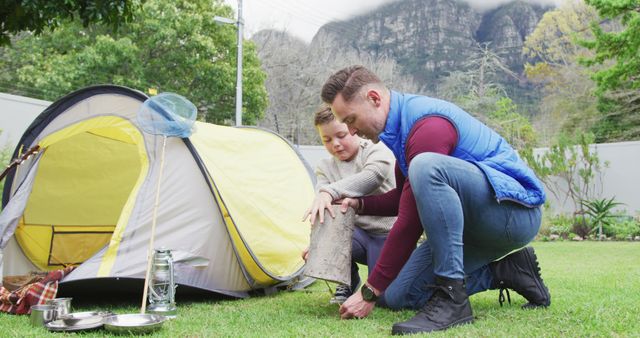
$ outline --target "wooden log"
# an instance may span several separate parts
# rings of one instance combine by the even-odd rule
[[[304,274],[311,277],[348,285],[351,283],[351,260],[352,238],[355,220],[355,211],[350,207],[346,213],[341,213],[339,205],[333,205],[333,211],[336,218],[332,218],[328,211],[325,211],[324,218],[324,223],[320,223],[318,218],[312,227],[310,238],[310,242],[309,251]]]

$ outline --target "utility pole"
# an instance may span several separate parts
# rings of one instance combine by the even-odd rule
[[[236,96],[236,126],[242,126],[242,104],[243,100],[242,95],[242,83],[243,47],[243,19],[242,12],[243,8],[242,4],[242,0],[238,0],[238,8],[237,31],[237,73]]]
[[[242,0],[238,0],[238,16],[237,21],[222,17],[216,16],[214,17],[214,21],[227,24],[233,24],[237,26],[237,64],[236,89],[235,122],[235,126],[242,126],[242,104],[243,100],[242,95],[243,94],[242,90],[243,86],[242,83],[243,49],[242,45],[243,39],[243,26],[244,24],[242,14],[243,7]]]

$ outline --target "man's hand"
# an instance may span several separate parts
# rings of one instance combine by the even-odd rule
[[[359,211],[360,204],[360,200],[357,198],[344,198],[344,199],[340,201],[340,206],[341,204],[340,210],[342,213],[346,213],[349,207],[353,208],[356,212]]]
[[[324,223],[324,210],[327,209],[332,217],[335,218],[331,205],[333,200],[332,196],[328,192],[320,191],[316,196],[310,208],[304,213],[303,221],[310,217],[310,221],[312,225],[315,224],[316,217],[319,217],[320,223]]]
[[[368,302],[364,300],[359,289],[358,291],[348,298],[341,306],[339,310],[341,319],[362,318],[366,317],[372,311],[375,306],[375,302]]]

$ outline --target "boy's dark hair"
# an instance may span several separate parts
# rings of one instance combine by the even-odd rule
[[[335,118],[331,109],[329,106],[323,105],[320,109],[316,111],[314,119],[314,124],[316,127],[322,125],[326,124],[334,120]]]
[[[338,94],[341,94],[345,102],[351,101],[357,92],[364,86],[370,84],[382,84],[382,81],[372,72],[363,66],[359,65],[354,65],[340,70],[330,76],[323,86],[321,92],[321,97],[324,102],[328,104],[332,104]]]

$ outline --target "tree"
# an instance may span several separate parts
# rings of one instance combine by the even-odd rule
[[[586,0],[587,3],[595,8],[603,18],[615,20],[619,19],[623,26],[623,30],[607,32],[598,23],[592,23],[591,28],[594,35],[594,40],[584,41],[585,46],[595,51],[596,55],[585,63],[589,64],[601,64],[608,60],[614,60],[615,64],[611,67],[598,71],[595,75],[599,92],[613,91],[619,89],[640,89],[640,60],[638,53],[640,49],[640,3],[636,0],[605,1],[601,0]]]
[[[597,152],[597,148],[589,146],[593,143],[594,138],[592,134],[581,133],[574,138],[561,133],[554,143],[543,154],[534,154],[533,149],[525,149],[521,154],[523,158],[534,171],[547,188],[558,200],[563,197],[562,204],[571,199],[574,209],[574,216],[582,216],[582,225],[586,226],[584,205],[582,201],[592,200],[601,193],[603,173],[609,162],[601,162]]]
[[[621,22],[622,28],[615,30],[607,30],[596,22],[591,24],[591,29],[594,35],[594,39],[584,39],[581,44],[595,52],[595,56],[585,59],[584,63],[589,66],[596,65],[605,65],[604,69],[597,70],[594,76],[597,85],[596,93],[600,101],[600,110],[604,113],[604,117],[598,130],[600,138],[619,140],[640,139],[640,8],[640,3],[636,0],[585,0],[587,4],[593,6],[604,19]]]
[[[497,101],[497,108],[488,114],[489,120],[489,125],[508,141],[515,149],[521,150],[527,148],[531,148],[537,144],[537,136],[529,120],[524,116],[518,112],[518,107],[512,100],[507,97],[503,97]]]
[[[321,68],[311,60],[308,51],[308,45],[284,32],[272,30],[264,30],[255,34],[252,39],[256,44],[262,68],[268,76],[265,83],[269,97],[269,104],[263,119],[258,122],[260,126],[274,131],[296,144],[317,144],[317,137],[313,125],[313,112],[317,107],[317,92],[314,92],[315,85],[313,73]]]
[[[498,101],[507,96],[506,92],[500,81],[500,76],[515,78],[518,76],[507,67],[503,58],[489,48],[489,44],[480,44],[475,47],[473,52],[469,58],[463,62],[464,68],[461,70],[452,72],[446,77],[441,82],[437,89],[437,95],[442,98],[456,103],[473,115],[486,122],[487,115],[492,111],[498,109]]]
[[[53,30],[68,20],[79,19],[85,27],[93,23],[101,23],[116,28],[123,22],[128,22],[132,20],[136,11],[140,9],[143,0],[115,0],[111,1],[91,0],[68,0],[62,1],[38,0],[2,1],[0,8],[0,46],[10,44],[10,35],[25,31],[31,31],[37,35],[48,29]]]
[[[498,76],[501,74],[514,79],[518,79],[517,75],[507,67],[504,59],[497,53],[489,48],[490,43],[484,43],[476,46],[472,56],[462,65],[467,69],[466,73],[472,86],[472,90],[477,97],[483,98],[488,90],[493,88],[499,91],[505,91],[498,81]]]
[[[537,142],[537,136],[528,118],[519,112],[519,108],[507,95],[503,87],[499,82],[499,76],[505,76],[517,78],[516,74],[506,67],[504,59],[489,48],[488,44],[477,45],[471,57],[465,61],[466,70],[453,72],[443,80],[438,89],[438,95],[443,98],[454,102],[462,108],[498,132],[516,149],[532,148]]]
[[[545,13],[533,32],[527,37],[523,49],[523,54],[530,61],[525,66],[525,73],[529,80],[542,87],[542,99],[540,105],[540,112],[535,121],[536,128],[541,134],[543,142],[550,145],[560,133],[572,134],[586,132],[600,119],[596,103],[597,99],[594,94],[595,84],[591,79],[593,71],[579,64],[578,59],[594,54],[576,43],[578,39],[590,36],[589,23],[598,19],[597,12],[580,1],[567,1],[559,8]]]
[[[442,80],[437,90],[438,94],[442,97],[446,99],[454,100],[464,96],[480,102],[493,99],[496,95],[507,96],[503,85],[500,82],[502,77],[507,78],[518,79],[518,76],[506,66],[505,60],[496,52],[489,48],[490,43],[483,43],[475,46],[471,55],[468,59],[463,62],[463,66],[461,70],[452,72]],[[493,104],[497,101],[493,100]]]
[[[335,40],[316,38],[311,45],[292,37],[285,32],[270,30],[264,30],[254,35],[252,39],[256,42],[264,71],[268,74],[266,82],[270,103],[264,118],[259,124],[264,127],[275,131],[296,144],[319,144],[320,140],[314,127],[313,114],[321,106],[320,91],[322,86],[331,73],[341,68],[355,64],[362,64],[376,73],[388,86],[397,90],[415,92],[418,87],[412,79],[401,74],[397,65],[393,60],[383,57],[376,58],[346,47],[336,51]]]
[[[14,93],[50,100],[54,100],[74,90],[93,84],[110,83],[131,87],[146,91],[150,88],[178,93],[190,99],[199,108],[199,119],[220,124],[233,124],[235,108],[236,36],[234,26],[216,24],[213,20],[215,15],[232,17],[232,9],[218,1],[199,0],[195,1],[182,0],[176,1],[148,0],[133,21],[122,25],[117,34],[104,26],[90,25],[85,29],[78,20],[62,24],[54,32],[43,32],[40,36],[27,35],[2,52],[4,56],[0,63],[0,84]],[[260,66],[254,44],[245,40],[243,59],[243,123],[253,125],[262,115],[267,103],[266,91],[264,87],[265,75]]]

